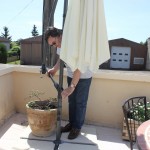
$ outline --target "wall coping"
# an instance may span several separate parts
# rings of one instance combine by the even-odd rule
[[[134,71],[112,70],[107,70],[101,69],[94,73],[93,76],[95,78],[107,79],[114,80],[120,80],[131,81],[146,82],[150,82],[150,71]],[[2,76],[9,73],[16,72],[33,73],[40,73],[40,70],[41,66],[35,66],[19,65],[14,65],[4,64],[0,64],[0,76]],[[66,77],[66,71],[65,69],[64,74]],[[56,74],[59,75],[59,73]]]

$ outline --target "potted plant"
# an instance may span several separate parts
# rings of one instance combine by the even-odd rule
[[[30,127],[33,135],[38,136],[43,136],[41,137],[49,136],[54,132],[55,132],[56,127],[57,111],[57,99],[55,98],[50,98],[46,100],[42,100],[40,97],[45,93],[41,92],[37,91],[39,90],[34,90],[33,92],[32,90],[28,98],[30,99],[30,100],[27,104],[26,105],[27,116],[29,124]],[[31,100],[34,97],[37,100]]]

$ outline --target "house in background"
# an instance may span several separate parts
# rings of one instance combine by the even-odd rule
[[[21,64],[26,65],[33,65],[38,66],[42,64],[42,37],[41,35],[39,36],[33,37],[21,40],[21,49],[20,58]],[[48,50],[46,51],[45,49],[46,53],[46,62],[48,67],[50,63],[51,65],[52,63],[52,65],[56,63],[57,59],[55,48],[54,47],[50,49],[52,50]]]
[[[6,50],[9,50],[10,48],[10,40],[7,39],[3,37],[0,37],[0,43],[4,44],[6,46]]]
[[[109,40],[110,56],[111,54],[110,60],[101,65],[100,68],[105,69],[113,69],[130,70],[144,70],[146,69],[147,51],[147,46],[145,45],[140,44],[123,38],[118,38],[120,39]]]
[[[131,70],[145,70],[146,66],[147,54],[147,46],[122,38],[118,38],[120,39],[109,40],[109,45],[111,57],[110,60],[109,60],[101,65],[100,66],[99,68],[102,69],[112,69]],[[42,52],[41,48],[42,40],[42,36],[35,36],[37,37],[33,37],[25,39],[21,41],[21,54],[20,56],[21,64],[28,65],[41,65],[42,63]],[[57,60],[56,52],[55,48],[51,48],[53,49],[47,51],[46,54],[46,61],[50,62],[47,64],[55,64]]]
[[[21,40],[21,49],[20,58],[21,64],[26,65],[41,65],[42,61],[41,49],[42,37],[43,36],[35,36],[37,37],[26,38],[28,39]]]

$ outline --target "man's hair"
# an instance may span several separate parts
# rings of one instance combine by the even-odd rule
[[[50,36],[53,37],[58,37],[62,35],[62,30],[51,26],[50,28],[49,26],[45,32],[45,40],[47,41]]]

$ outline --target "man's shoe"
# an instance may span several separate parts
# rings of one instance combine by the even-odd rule
[[[73,139],[77,138],[80,133],[80,129],[72,128],[68,136],[68,139],[72,140]]]
[[[72,126],[69,122],[66,126],[62,127],[61,126],[61,131],[62,133],[71,131],[72,127]]]

